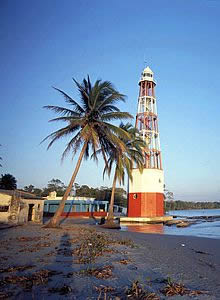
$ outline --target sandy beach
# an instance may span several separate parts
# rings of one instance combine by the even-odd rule
[[[162,299],[220,299],[220,241],[213,239],[128,232],[105,230],[95,225],[93,220],[77,220],[64,222],[61,229],[45,229],[40,225],[32,224],[1,230],[0,263],[0,299],[115,299]],[[169,281],[183,284],[190,291],[206,291],[206,293],[194,293],[182,296],[178,295],[171,297],[165,296],[164,289]],[[141,288],[148,294],[149,298],[136,298],[131,295],[131,285],[138,280]],[[93,244],[99,244],[99,249]]]

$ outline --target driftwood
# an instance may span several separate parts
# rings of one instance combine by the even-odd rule
[[[182,222],[180,223],[179,223],[175,226],[179,228],[184,228],[189,226],[193,223],[189,222]]]

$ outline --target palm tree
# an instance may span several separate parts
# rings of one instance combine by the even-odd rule
[[[116,147],[112,148],[108,151],[109,156],[108,161],[104,169],[103,176],[107,171],[109,177],[113,166],[115,165],[114,177],[113,179],[112,190],[109,208],[109,211],[107,219],[107,224],[112,224],[114,216],[113,214],[114,198],[115,191],[117,180],[120,185],[124,184],[125,174],[126,172],[130,180],[132,180],[132,170],[135,166],[142,172],[144,165],[144,161],[143,150],[146,145],[142,138],[139,137],[139,133],[137,129],[133,127],[130,123],[125,124],[121,123],[120,128],[130,134],[130,139],[122,137],[119,139],[122,139],[126,146],[126,148],[122,150],[122,149]]]
[[[61,121],[65,123],[65,126],[47,136],[42,142],[48,139],[51,140],[47,148],[48,149],[52,146],[54,142],[64,137],[70,136],[70,140],[67,144],[62,156],[62,161],[71,150],[73,157],[80,149],[80,154],[70,181],[58,208],[54,216],[46,226],[49,227],[56,227],[58,224],[59,218],[64,210],[65,202],[71,190],[83,158],[88,158],[91,150],[93,154],[93,158],[97,161],[97,157],[96,153],[98,148],[101,148],[101,153],[107,164],[106,155],[106,151],[114,145],[123,150],[125,146],[122,139],[128,138],[129,134],[124,130],[110,123],[113,120],[133,118],[128,112],[121,112],[119,108],[115,105],[120,101],[125,101],[125,96],[117,91],[109,81],[105,81],[97,80],[93,86],[92,85],[89,77],[83,80],[82,84],[80,84],[74,79],[73,79],[78,89],[80,97],[80,103],[77,102],[63,91],[57,88],[55,88],[64,98],[66,103],[71,107],[69,108],[49,105],[44,107],[60,115],[54,119],[50,120],[50,122],[54,122]]]

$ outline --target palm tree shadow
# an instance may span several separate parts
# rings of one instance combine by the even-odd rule
[[[67,212],[64,217],[60,220],[60,225],[65,222],[66,218],[67,220],[69,216],[72,209],[73,204],[71,201],[71,205],[70,203],[69,208]],[[64,208],[65,210],[65,207]]]
[[[54,260],[49,266],[48,264],[48,270],[52,272],[54,276],[51,277],[52,281],[48,290],[48,292],[54,295],[56,295],[54,293],[62,295],[70,294],[73,290],[73,262],[72,258],[73,258],[72,254],[73,250],[70,236],[68,233],[64,232],[60,239],[59,246],[56,247],[56,252]],[[67,279],[71,277],[71,280]],[[65,271],[66,274],[64,274],[64,269]]]
[[[94,221],[97,226],[98,223],[98,219],[95,217],[94,212],[94,207],[92,204],[91,209],[91,217]]]

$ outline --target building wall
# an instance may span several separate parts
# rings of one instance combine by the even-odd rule
[[[129,193],[163,193],[164,191],[164,174],[163,170],[155,169],[144,169],[142,174],[138,169],[133,169],[132,172],[133,177],[133,181],[129,180]]]
[[[8,211],[6,212],[1,212],[0,210],[0,222],[6,223],[11,222],[15,223],[16,224],[22,224],[28,222],[29,204],[33,205],[33,213],[31,219],[31,221],[38,222],[36,223],[41,223],[43,222],[43,218],[44,200],[32,199],[22,199],[16,198],[16,201],[13,200],[13,196],[2,193],[0,193],[0,206],[8,206]]]
[[[100,201],[94,200],[94,201],[87,198],[87,200],[67,200],[65,204],[64,210],[62,214],[62,216],[70,217],[75,216],[105,216],[107,215],[108,203],[107,201]],[[61,201],[57,200],[46,200],[44,204],[44,214],[47,215],[51,215],[55,213]]]
[[[56,196],[56,192],[52,192],[49,194],[50,195],[45,198],[48,200],[62,200],[63,197],[61,196]],[[85,201],[88,200],[88,197],[80,197],[72,196],[68,196],[67,200]],[[90,196],[89,200],[92,201],[96,200],[94,199],[96,198],[91,198]]]
[[[33,207],[33,211],[31,221],[38,223],[42,223],[43,221],[43,220],[44,200],[30,199],[22,199],[21,206],[22,209],[22,204],[24,206],[19,215],[20,220],[25,223],[26,221],[27,223],[28,219],[29,205],[34,205]]]
[[[156,217],[163,216],[164,214],[164,194],[160,193],[129,193],[128,204],[128,217]]]
[[[8,221],[8,219],[10,215],[10,211],[11,197],[10,195],[0,193],[0,207],[1,205],[3,207],[8,206],[8,211],[6,212],[0,212],[0,222],[5,223],[9,222]]]

